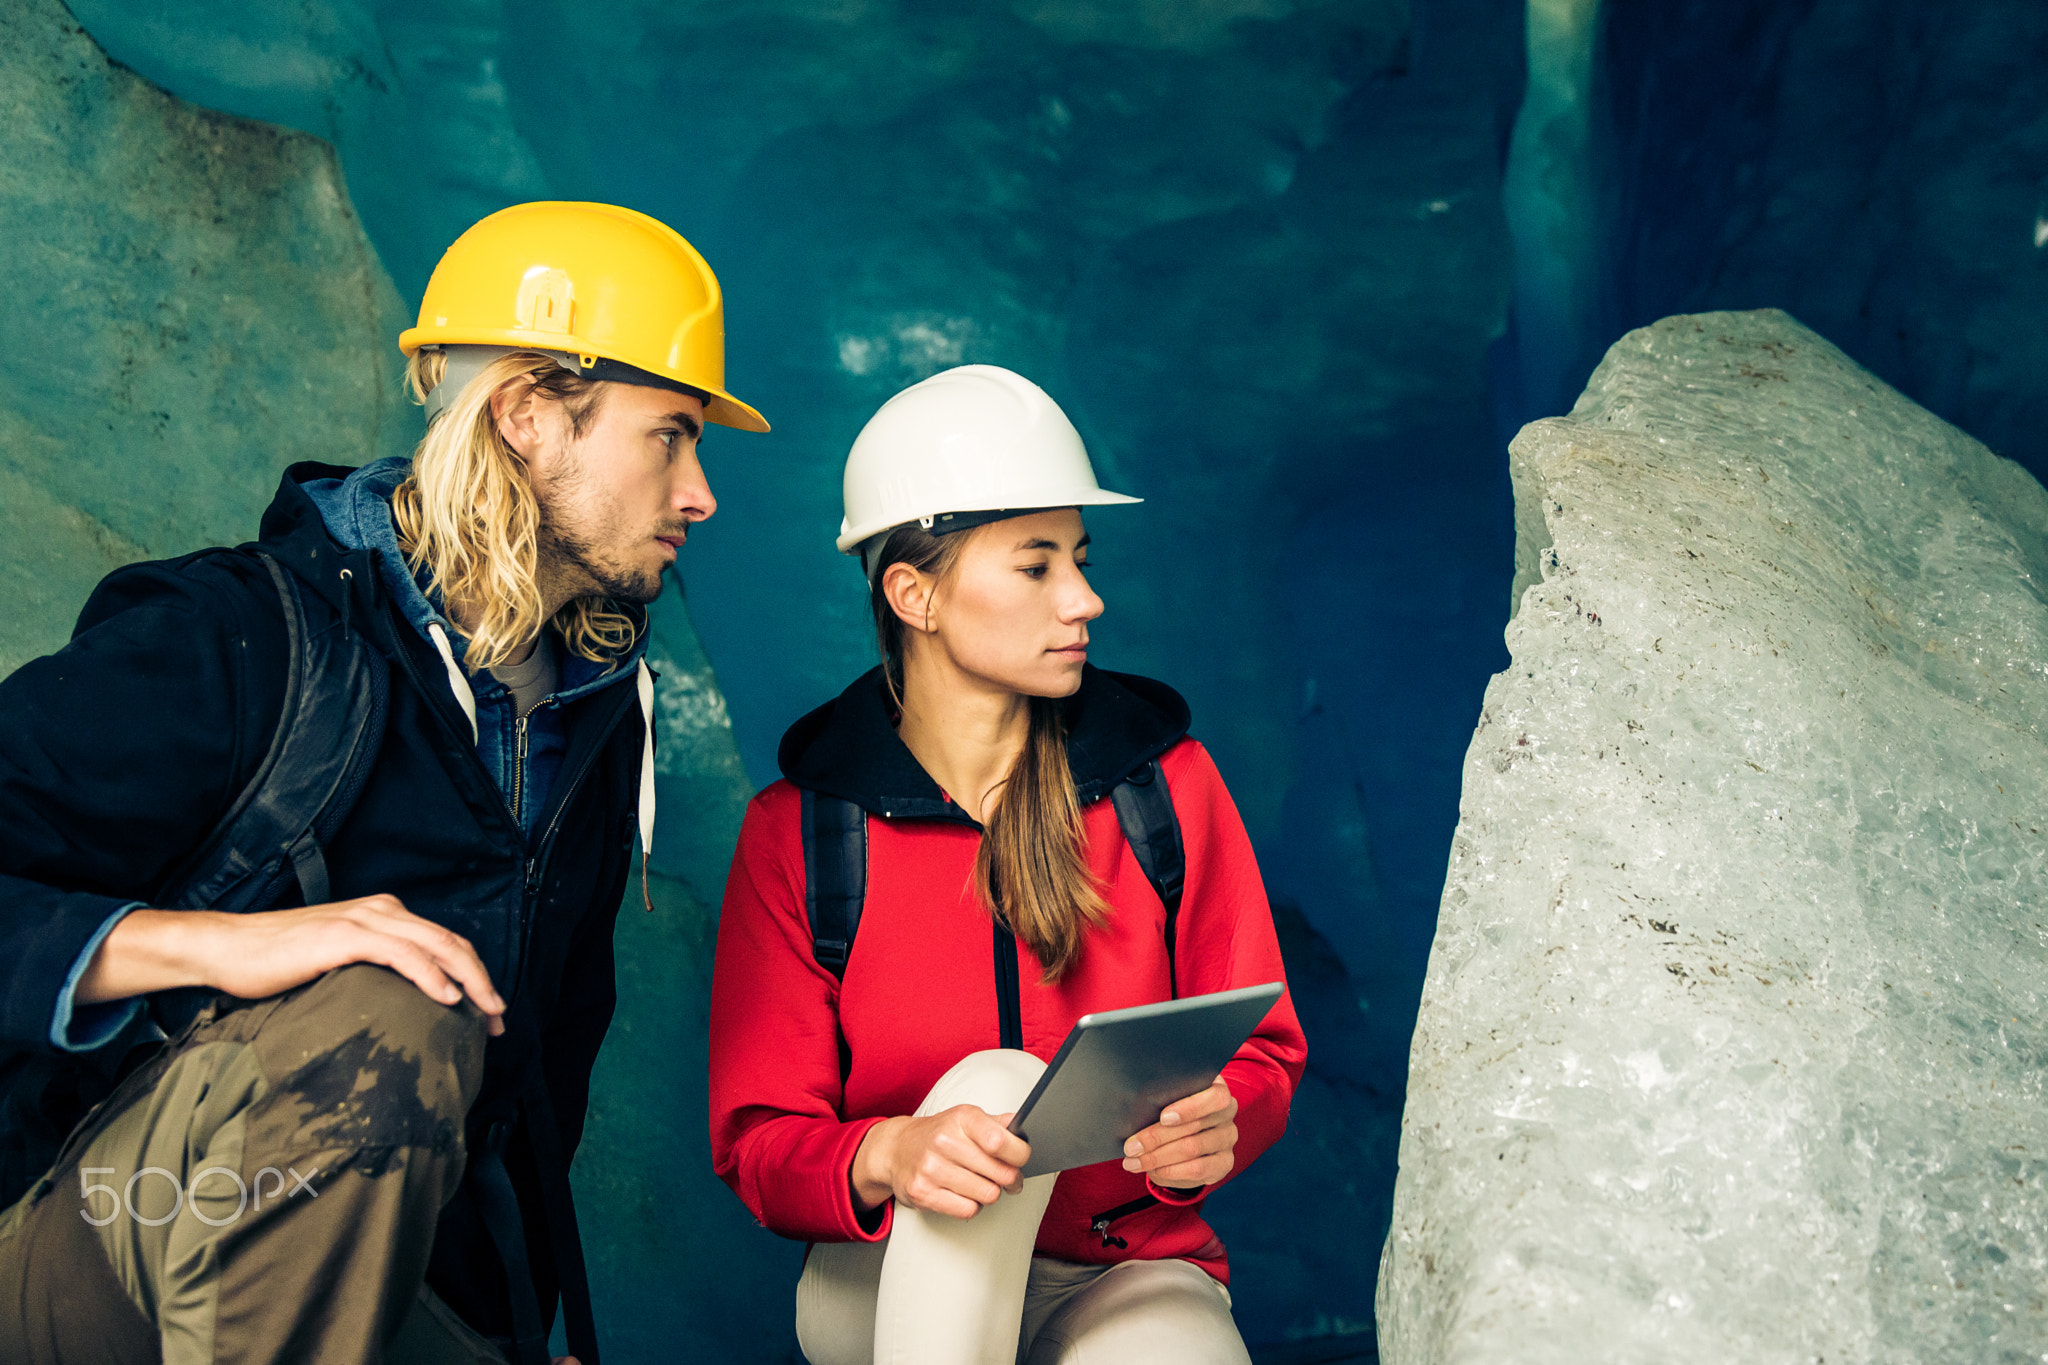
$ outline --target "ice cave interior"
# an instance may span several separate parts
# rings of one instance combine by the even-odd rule
[[[1428,1221],[1395,1177],[1411,1052],[1459,815],[1488,678],[1507,670],[1516,572],[1517,504],[1507,442],[1525,423],[1566,413],[1623,334],[1671,314],[1778,308],[1916,405],[2039,477],[2048,453],[2048,9],[2030,0],[1049,0],[599,0],[569,8],[523,1],[12,1],[0,11],[0,272],[12,302],[0,447],[0,665],[56,647],[90,584],[113,564],[244,539],[283,464],[313,457],[349,464],[410,447],[420,419],[398,394],[394,341],[444,244],[486,211],[539,197],[623,202],[675,224],[715,265],[728,297],[729,373],[775,431],[712,436],[705,457],[720,503],[654,617],[663,680],[658,915],[621,917],[621,1002],[576,1171],[610,1361],[794,1359],[788,1296],[802,1251],[755,1226],[707,1167],[702,1071],[710,934],[741,805],[772,777],[781,730],[870,663],[860,575],[834,548],[843,452],[867,414],[903,384],[956,363],[997,362],[1034,377],[1074,415],[1105,483],[1147,499],[1091,518],[1105,601],[1096,660],[1184,691],[1256,841],[1313,1054],[1288,1141],[1211,1205],[1234,1266],[1235,1313],[1260,1362],[1367,1358],[1386,1234]],[[1484,1359],[1487,1342],[1535,1339],[1523,1318],[1457,1338],[1476,1310],[1394,1257],[1379,1305],[1401,1312],[1398,1359]],[[1874,1359],[2032,1359],[2047,1349],[2036,1175],[2030,1300],[2003,1329],[2035,1354],[1971,1354],[1992,1320],[1917,1355],[1892,1319],[1841,1329]],[[1797,1333],[1742,1337],[1728,1348],[1790,1362]],[[1415,1053],[1439,1076],[1449,1017]],[[2038,930],[2012,971],[2040,982]],[[1598,509],[1625,539],[1627,498]]]

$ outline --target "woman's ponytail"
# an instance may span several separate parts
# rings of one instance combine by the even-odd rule
[[[986,908],[1030,950],[1041,966],[1043,982],[1057,982],[1079,959],[1085,928],[1105,922],[1110,910],[1084,859],[1084,828],[1067,754],[1065,710],[1056,698],[1029,697],[1029,732],[1024,746],[1003,784],[994,814],[986,824],[975,866],[975,886]],[[900,561],[943,580],[955,565],[967,535],[936,537],[913,522],[890,534],[874,573],[871,601],[888,686],[899,711],[902,706],[904,626],[886,600],[881,585],[886,568]]]
[[[1109,910],[1084,859],[1084,828],[1066,749],[1066,727],[1061,704],[1052,698],[1030,697],[1030,733],[1013,767],[983,839],[975,867],[977,888],[988,906],[1033,951],[1047,983],[1059,980],[1079,958],[1084,928],[1104,922]]]

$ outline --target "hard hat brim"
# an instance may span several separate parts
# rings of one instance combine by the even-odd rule
[[[731,429],[764,434],[771,430],[770,425],[756,409],[722,390],[707,390],[711,395],[705,406],[706,420]]]
[[[1143,499],[1104,490],[1080,491],[1070,489],[1059,492],[1049,492],[1040,502],[1025,494],[1014,494],[997,503],[986,503],[976,506],[952,506],[935,509],[919,516],[998,510],[1014,507],[1018,516],[1029,515],[1037,511],[1068,507],[1123,505],[1141,503]],[[851,555],[859,553],[861,545],[873,536],[919,519],[919,517],[872,521],[844,529],[834,542],[839,552]]]

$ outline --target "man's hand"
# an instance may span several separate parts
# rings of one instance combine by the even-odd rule
[[[505,1005],[469,940],[409,912],[394,896],[374,896],[295,909],[243,914],[197,911],[136,910],[123,918],[101,946],[79,982],[73,997],[80,1004],[116,1000],[181,986],[205,986],[243,999],[261,999],[300,986],[334,968],[355,963],[380,964],[405,976],[430,997],[450,1007],[467,996],[486,1017],[490,1034],[502,1034]]]
[[[1171,1105],[1163,1111],[1160,1122],[1139,1132],[1126,1142],[1125,1170],[1146,1173],[1157,1186],[1191,1189],[1216,1184],[1233,1170],[1238,1105],[1221,1078],[1205,1090]]]
[[[904,1205],[964,1220],[998,1199],[1003,1192],[1021,1189],[1021,1167],[1029,1160],[1029,1145],[1005,1127],[1011,1115],[992,1116],[974,1105],[960,1105],[928,1117],[892,1117],[869,1129],[855,1155],[850,1176],[856,1206],[865,1213],[891,1198]]]

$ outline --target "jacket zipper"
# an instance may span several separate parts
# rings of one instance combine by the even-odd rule
[[[510,806],[515,825],[523,829],[523,787],[528,754],[529,737],[528,733],[529,713],[518,717],[515,723],[516,746],[515,769],[513,775]]]
[[[1102,1246],[1127,1250],[1128,1244],[1126,1239],[1114,1236],[1109,1230],[1112,1224],[1161,1203],[1155,1196],[1148,1194],[1106,1211],[1095,1215],[1090,1222],[1091,1231],[1100,1236]]]
[[[517,956],[513,962],[509,980],[500,987],[508,1003],[515,997],[523,969],[530,934],[534,899],[544,871],[550,843],[557,831],[568,802],[606,744],[628,702],[621,700],[608,720],[603,734],[591,745],[578,767],[558,786],[563,798],[556,803],[556,812],[542,838],[534,846],[536,853],[526,858],[517,939]],[[470,736],[466,724],[452,718],[433,692],[426,687],[402,638],[393,651],[412,686],[427,698],[429,709],[438,716],[447,730],[494,787],[495,781],[476,752],[474,738]],[[519,821],[514,819],[515,835],[520,831]]]
[[[557,780],[554,813],[526,861],[517,959],[513,965],[514,988],[523,974],[539,890],[563,816],[581,783],[609,741],[611,735],[630,700],[629,696],[617,704],[600,738],[586,749],[577,767]]]
[[[1023,1050],[1024,1046],[1021,1018],[1021,967],[1016,936],[998,919],[993,919],[994,981],[997,1000],[1000,1049]]]

